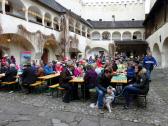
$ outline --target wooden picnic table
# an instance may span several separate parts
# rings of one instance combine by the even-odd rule
[[[84,81],[83,77],[76,77],[71,80],[68,82],[75,83],[84,83]]]
[[[37,77],[42,80],[46,80],[54,78],[60,76],[60,74],[58,73],[54,74],[52,74],[40,77]]]
[[[0,74],[0,78],[5,76],[5,73],[1,73],[3,74]]]
[[[112,77],[111,82],[111,83],[122,84],[127,84],[128,83],[127,80],[127,76],[126,75],[118,74],[120,75],[116,75]]]

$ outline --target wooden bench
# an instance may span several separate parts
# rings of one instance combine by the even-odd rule
[[[18,83],[15,81],[11,81],[13,82],[1,82],[1,84],[6,85],[13,85]]]
[[[32,90],[35,88],[41,87],[44,83],[44,81],[36,81],[35,83],[31,84],[30,85],[31,88],[34,88]],[[36,91],[39,92],[37,91],[42,92],[42,89]]]
[[[51,96],[55,96],[54,95],[55,90],[57,93],[57,98],[59,94],[59,92],[60,90],[63,97],[63,93],[65,90],[65,88],[60,87],[60,84],[58,83],[56,84],[49,86],[49,90],[51,91]]]
[[[29,86],[34,87],[41,86],[43,83],[43,81],[37,81]]]
[[[19,86],[17,82],[15,81],[11,81],[13,82],[1,82],[0,84],[8,86],[6,87],[9,88],[11,86],[13,86],[13,89],[19,88]]]

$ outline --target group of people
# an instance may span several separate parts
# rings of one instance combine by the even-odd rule
[[[59,79],[57,80],[62,88],[65,88],[65,93],[63,97],[63,102],[68,103],[72,100],[80,98],[78,94],[78,86],[70,84],[69,81],[75,77],[83,77],[85,84],[81,86],[81,97],[90,98],[90,94],[89,89],[95,88],[97,93],[97,105],[99,110],[102,111],[104,104],[104,98],[106,94],[111,93],[106,89],[111,85],[115,88],[115,84],[111,84],[111,81],[112,77],[117,75],[118,67],[121,63],[125,65],[126,69],[122,72],[126,74],[127,78],[128,84],[127,86],[123,87],[122,94],[125,98],[125,104],[124,108],[128,108],[130,104],[130,94],[147,94],[149,89],[149,83],[151,80],[150,75],[153,68],[157,63],[150,50],[145,57],[141,58],[128,58],[122,55],[118,55],[112,60],[108,59],[104,59],[103,63],[101,58],[94,59],[90,56],[89,60],[74,61],[70,60],[66,61],[56,61],[50,62],[45,65],[41,62],[38,66],[34,61],[32,64],[28,63],[29,64],[25,64],[20,68],[16,68],[15,62],[7,63],[9,62],[2,63],[1,59],[1,65],[0,72],[5,74],[5,76],[0,78],[2,82],[6,81],[8,82],[16,80],[16,76],[18,75],[18,71],[22,71],[20,75],[22,87],[29,93],[31,92],[30,85],[38,80],[38,77],[56,73],[60,73]]]

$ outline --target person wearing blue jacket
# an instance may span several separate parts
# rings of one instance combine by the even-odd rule
[[[54,74],[55,72],[53,69],[52,64],[50,61],[44,68],[45,75]]]
[[[154,57],[153,57],[151,52],[149,52],[148,51],[147,56],[144,57],[143,63],[143,67],[145,67],[147,71],[147,76],[149,80],[150,81],[151,81],[151,77],[150,76],[152,71],[155,65],[156,67],[157,65],[157,63]]]
[[[133,63],[129,62],[128,64],[127,73],[127,79],[129,83],[133,83],[135,79],[136,74],[135,71],[135,66],[134,68]]]

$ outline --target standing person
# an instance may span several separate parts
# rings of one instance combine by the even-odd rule
[[[112,68],[108,66],[104,68],[104,72],[98,76],[96,89],[98,96],[98,101],[97,99],[98,103],[98,108],[101,114],[102,113],[104,112],[102,111],[104,102],[103,101],[104,97],[107,92],[107,87],[110,85],[112,76]]]
[[[143,62],[143,66],[146,68],[147,72],[147,76],[149,80],[150,82],[151,80],[151,73],[155,65],[156,67],[157,65],[157,63],[155,59],[152,55],[152,52],[149,51],[147,54],[147,56],[145,56]]]
[[[90,56],[88,62],[90,64],[94,63],[92,56]]]

